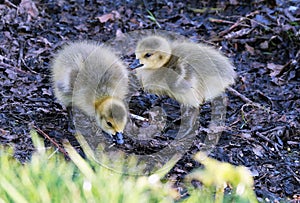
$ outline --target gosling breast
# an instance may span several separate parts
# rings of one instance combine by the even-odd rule
[[[115,54],[107,47],[97,45],[93,43],[83,42],[77,42],[66,46],[59,52],[52,65],[52,72],[54,91],[57,98],[66,106],[72,105],[82,110],[87,116],[94,116],[98,125],[106,132],[117,137],[117,143],[123,144],[122,133],[125,127],[127,120],[127,111],[126,106],[123,101],[128,91],[128,72],[126,68]]]
[[[136,52],[137,58],[144,63],[142,67],[138,68],[136,72],[138,78],[142,84],[143,88],[149,92],[161,95],[168,95],[183,104],[196,107],[204,101],[212,99],[221,94],[225,88],[234,83],[236,75],[234,68],[227,57],[224,56],[215,49],[202,44],[198,44],[187,42],[170,42],[164,38],[156,36],[151,36],[141,40],[138,44]],[[166,51],[166,43],[170,48]],[[156,48],[152,46],[156,44]]]
[[[88,115],[94,115],[95,112],[94,101],[103,97],[112,96],[123,100],[128,90],[128,72],[126,68],[115,54],[108,47],[100,46],[94,43],[85,42],[85,41],[83,42],[76,42],[66,46],[59,52],[53,62],[52,69],[52,74],[54,90],[56,96],[65,106],[69,106],[72,104],[78,107]]]

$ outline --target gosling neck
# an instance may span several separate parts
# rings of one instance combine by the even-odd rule
[[[177,62],[179,58],[179,57],[174,55],[170,55],[170,57],[166,63],[165,62],[164,67],[173,68],[175,65],[176,67]]]
[[[100,112],[104,110],[106,106],[113,103],[118,104],[121,106],[124,106],[123,102],[118,98],[110,96],[106,96],[95,100],[94,104],[95,108],[95,110],[100,110]]]
[[[95,109],[102,109],[104,106],[106,104],[112,100],[113,100],[113,97],[109,96],[107,96],[100,98],[96,99],[94,103]]]

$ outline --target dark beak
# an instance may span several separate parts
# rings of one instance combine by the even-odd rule
[[[142,63],[141,65],[139,59],[135,59],[133,63],[129,66],[131,69],[135,69],[140,67],[144,65]]]
[[[124,144],[123,135],[121,132],[117,132],[115,135],[115,137],[117,144],[121,144],[120,145]]]

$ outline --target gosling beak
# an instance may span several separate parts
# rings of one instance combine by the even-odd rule
[[[117,132],[115,135],[116,142],[121,145],[124,143],[123,136],[124,135],[120,132]]]
[[[135,59],[133,63],[129,66],[131,69],[135,69],[140,67],[144,65],[145,64],[140,64],[140,63],[139,59]]]

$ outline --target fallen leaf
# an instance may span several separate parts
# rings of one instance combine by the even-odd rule
[[[23,13],[26,13],[33,17],[37,17],[39,13],[37,8],[34,2],[30,0],[22,0],[19,6],[19,11]]]
[[[8,74],[8,78],[14,80],[16,80],[17,76],[17,73],[15,71],[8,69],[7,69],[4,71]]]
[[[269,48],[269,44],[268,41],[265,41],[259,45],[261,49],[268,49]]]
[[[242,137],[248,139],[252,137],[250,133],[243,133],[239,135]]]
[[[255,20],[260,23],[264,25],[270,25],[271,23],[265,16],[261,15],[260,16],[259,14],[255,16]]]
[[[73,27],[79,31],[88,31],[88,29],[86,25],[85,24],[81,24]]]
[[[42,88],[42,94],[45,95],[52,96],[52,92],[51,92],[50,88],[46,89],[48,88]]]
[[[120,28],[116,30],[116,37],[119,38],[125,37],[124,33],[122,32]]]
[[[270,76],[272,77],[272,78],[277,76],[281,71],[284,66],[282,65],[280,65],[272,63],[268,63],[267,66],[267,68],[271,70]]]
[[[4,137],[5,136],[10,132],[5,130],[1,128],[0,129],[0,136]]]
[[[236,0],[230,0],[230,4],[233,5],[238,5],[238,1]]]
[[[114,10],[115,11],[110,12],[112,13],[105,14],[99,17],[97,17],[100,22],[103,23],[107,22],[109,20],[115,21],[113,20],[117,19],[121,19],[121,16],[119,12]]]
[[[255,53],[255,52],[254,48],[250,46],[246,43],[245,46],[246,50],[252,55],[256,54]]]
[[[115,10],[111,12],[114,14],[114,18],[117,19],[121,19],[121,16],[119,12]]]
[[[257,146],[252,149],[255,155],[257,155],[259,157],[263,157],[263,152],[262,154],[263,148],[264,147],[262,147],[258,145],[259,146]]]
[[[107,13],[109,14],[105,14],[99,17],[97,17],[100,22],[103,23],[107,22],[109,20],[114,20],[115,19],[113,14],[111,13]]]

